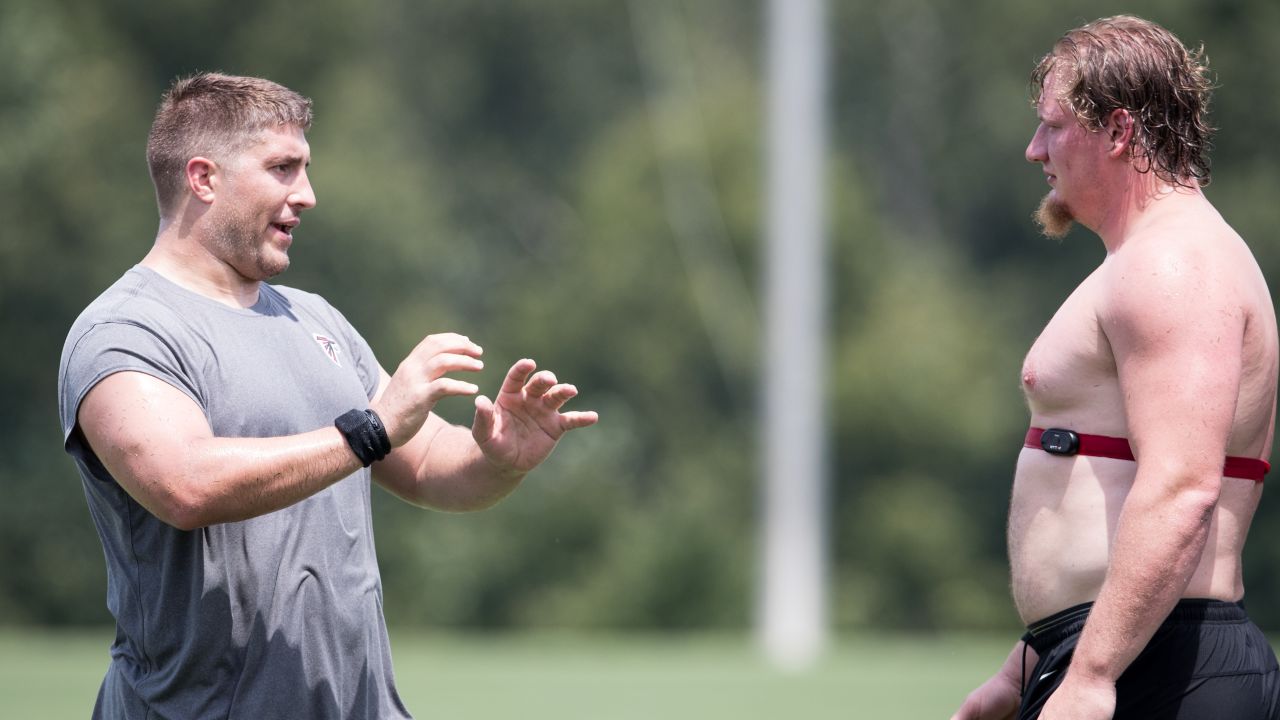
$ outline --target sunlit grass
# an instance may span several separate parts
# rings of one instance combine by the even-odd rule
[[[889,636],[846,637],[835,643],[819,665],[802,674],[783,674],[769,668],[746,637],[701,635],[583,636],[552,634],[528,635],[450,635],[392,631],[392,642],[399,688],[406,704],[417,718],[555,720],[755,719],[946,718],[972,686],[994,672],[1016,637],[950,635],[939,637]],[[106,662],[110,631],[42,633],[0,630],[0,716],[51,719],[88,717]]]

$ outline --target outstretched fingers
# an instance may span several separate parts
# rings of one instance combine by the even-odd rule
[[[492,436],[495,425],[495,409],[491,400],[483,395],[478,395],[475,399],[475,413],[472,426],[473,437],[482,444]]]
[[[425,336],[413,352],[421,352],[429,356],[437,355],[443,353],[459,354],[479,358],[483,353],[482,347],[472,341],[468,337],[455,333],[446,332]]]
[[[521,408],[520,412],[543,418],[537,422],[555,439],[565,431],[595,424],[598,420],[598,414],[592,411],[561,413],[561,408],[579,393],[575,385],[567,383],[560,383],[553,372],[546,370],[537,371],[536,362],[526,358],[516,362],[506,374],[498,400],[498,406],[510,409]],[[492,410],[486,407],[490,414],[486,417],[478,398],[477,402],[478,420],[486,424],[481,430],[488,431],[494,423],[502,424],[492,417]]]
[[[517,394],[521,392],[530,376],[536,368],[536,364],[533,360],[525,358],[517,361],[509,370],[500,389],[500,393],[507,394]]]
[[[428,373],[438,376],[450,372],[464,371],[473,372],[482,371],[484,366],[481,360],[472,356],[453,353],[440,353],[429,358],[426,364]]]
[[[415,388],[415,393],[427,398],[438,398],[445,395],[475,394],[479,390],[476,385],[446,377],[449,373],[464,372],[478,372],[483,370],[482,348],[466,337],[455,333],[442,333],[428,336],[421,341],[399,366],[393,380],[397,378]]]
[[[473,383],[446,377],[442,377],[432,382],[432,394],[437,397],[474,395],[479,392],[479,387]]]
[[[538,372],[530,377],[528,381],[524,386],[524,394],[531,400],[535,400],[542,399],[551,389],[557,385],[557,380],[554,374],[546,370]]]
[[[459,372],[480,372],[483,368],[482,361],[470,355],[444,352],[428,358],[422,367],[419,382],[425,383],[426,396],[432,403],[446,396],[475,395],[480,391],[476,384],[452,377],[448,374]]]
[[[560,414],[561,426],[564,431],[587,427],[596,424],[599,418],[597,412],[593,411],[571,411]]]
[[[578,392],[575,386],[569,384],[561,383],[553,386],[549,389],[541,396],[541,400],[548,409],[554,410],[558,410],[569,400],[576,396]]]

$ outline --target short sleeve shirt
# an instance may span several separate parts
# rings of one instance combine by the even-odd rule
[[[176,387],[201,409],[217,437],[277,437],[325,428],[347,409],[367,407],[379,384],[380,368],[369,346],[342,315],[317,295],[263,283],[255,306],[235,309],[184,288],[140,265],[130,270],[81,314],[68,334],[59,370],[59,403],[66,450],[76,463],[105,555],[108,573],[107,603],[117,622],[117,636],[94,716],[106,718],[408,718],[394,685],[371,522],[370,473],[365,468],[290,507],[252,519],[185,531],[169,526],[142,507],[107,472],[76,426],[82,399],[101,379],[118,372],[141,372]]]

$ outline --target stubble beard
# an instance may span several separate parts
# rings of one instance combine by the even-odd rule
[[[264,253],[264,245],[261,238],[262,228],[254,218],[243,216],[237,213],[231,213],[217,222],[213,236],[213,244],[219,258],[236,269],[241,275],[252,280],[263,281],[274,277],[285,271],[290,264],[287,254],[280,260],[273,259]]]
[[[1041,228],[1041,233],[1050,238],[1060,240],[1066,236],[1075,222],[1075,218],[1067,206],[1055,198],[1054,199],[1051,193],[1044,196],[1033,216]]]

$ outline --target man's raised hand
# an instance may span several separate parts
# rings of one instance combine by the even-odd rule
[[[521,359],[510,368],[494,401],[482,396],[476,397],[476,411],[472,429],[473,437],[487,458],[501,470],[523,474],[534,468],[549,456],[560,438],[567,431],[592,425],[599,420],[595,411],[560,412],[566,402],[577,395],[577,389],[571,384],[559,383],[554,374],[546,370],[535,373],[536,363],[530,359]]]
[[[449,377],[448,372],[476,372],[483,369],[482,348],[466,337],[455,333],[443,333],[426,336],[400,364],[373,408],[385,426],[393,447],[400,447],[418,432],[438,400],[446,396],[473,395],[480,390],[475,384]]]

